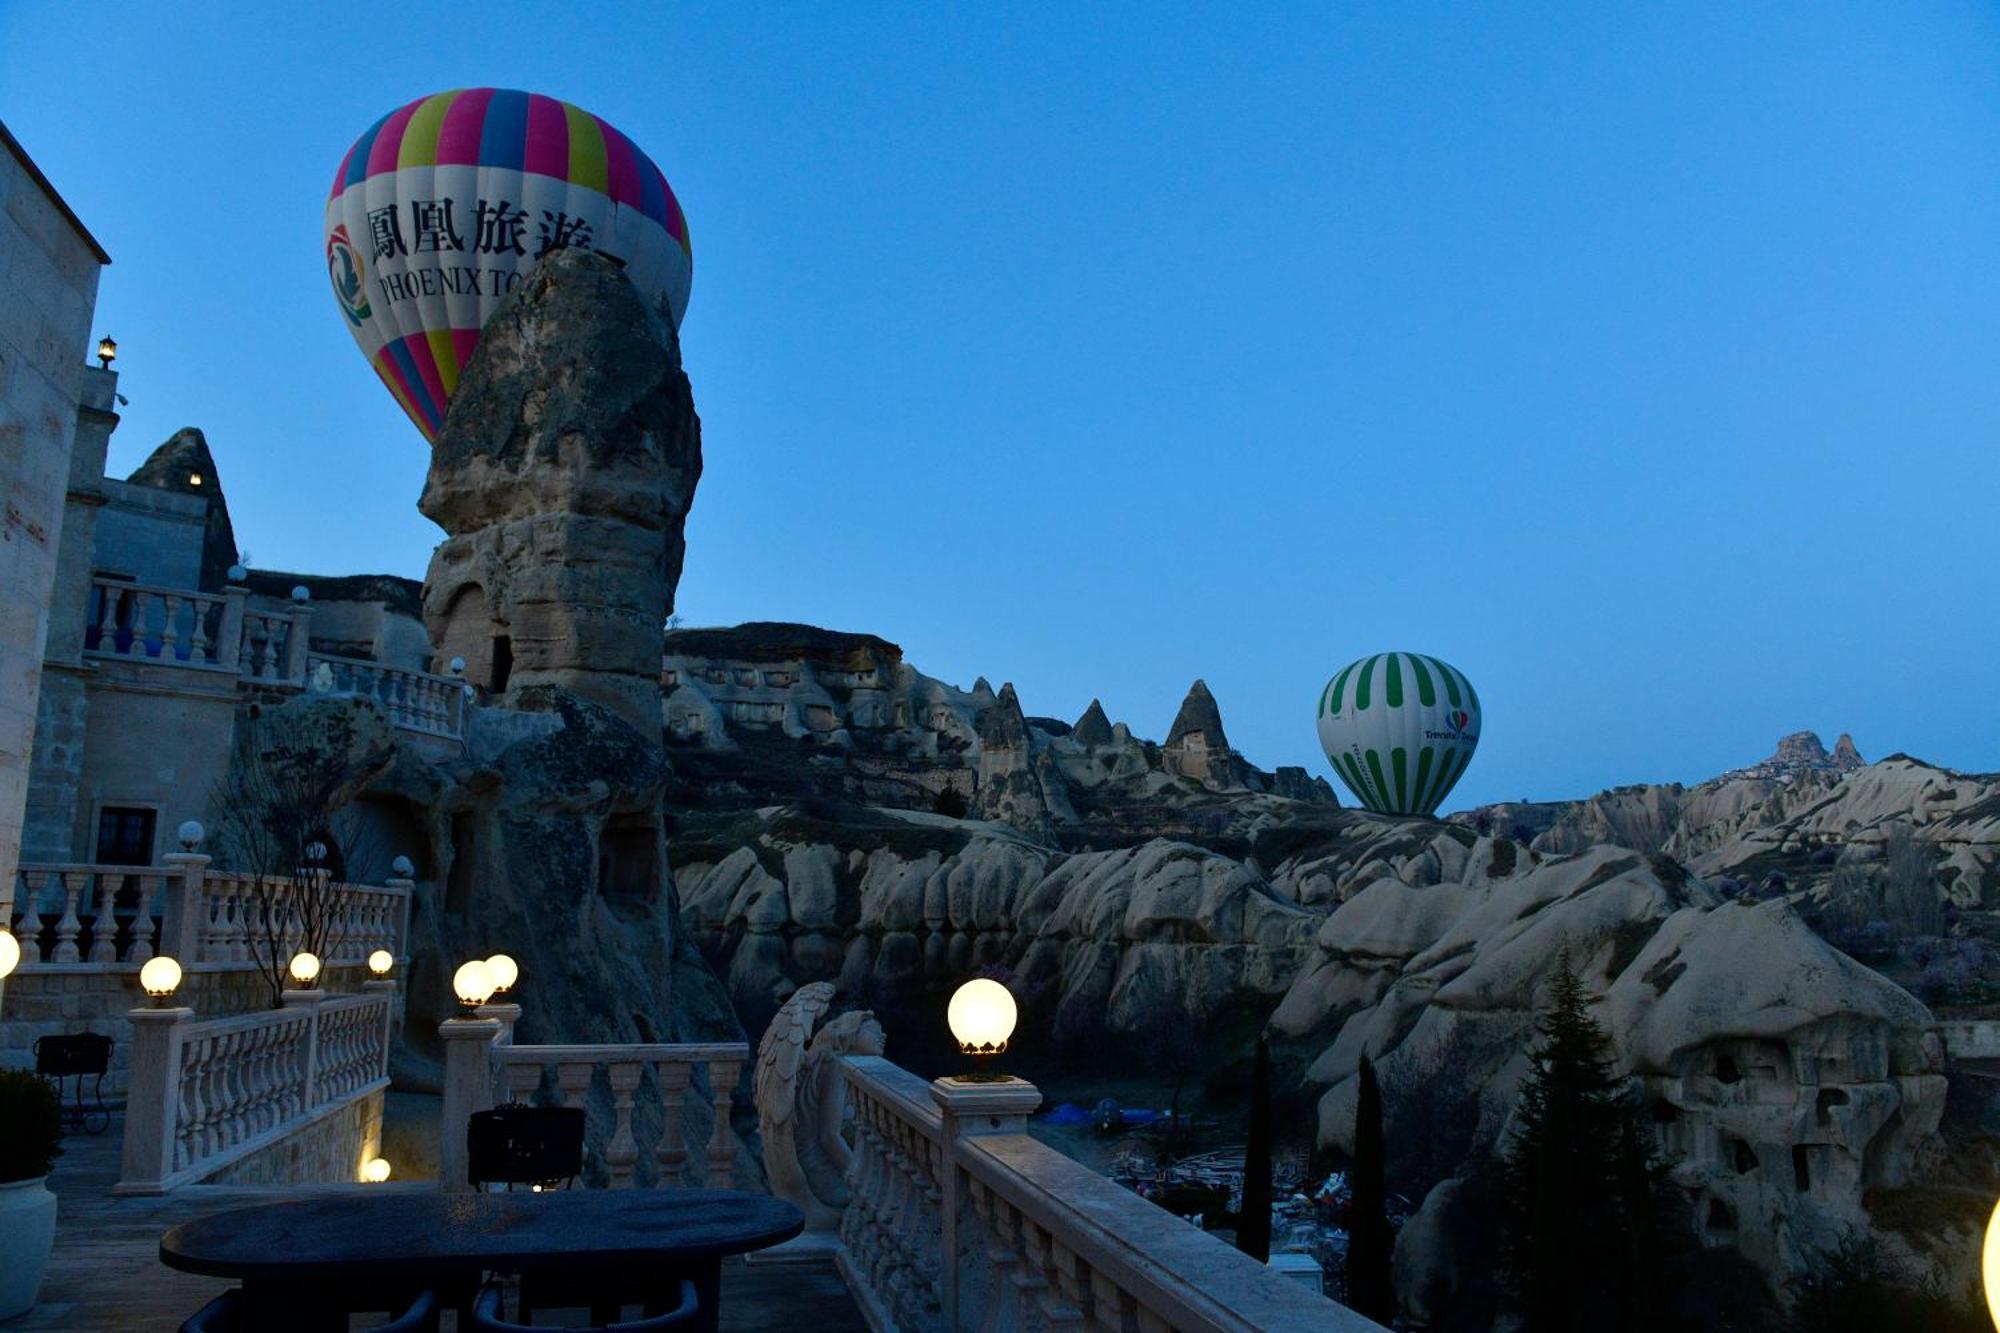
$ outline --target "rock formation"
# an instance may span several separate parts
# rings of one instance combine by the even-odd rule
[[[199,498],[207,502],[206,528],[203,536],[198,587],[211,590],[223,587],[228,569],[238,561],[235,536],[217,468],[201,429],[184,426],[156,448],[126,480],[131,483]]]
[[[795,800],[807,789],[826,799],[928,811],[948,786],[976,813],[1061,846],[1080,847],[1139,842],[1154,837],[1189,838],[1211,845],[1299,814],[1302,807],[1333,808],[1338,804],[1328,783],[1297,768],[1279,775],[1260,772],[1227,745],[1218,705],[1204,684],[1192,689],[1164,746],[1137,739],[1095,700],[1074,726],[1027,714],[1010,684],[995,692],[983,679],[964,691],[919,672],[885,639],[806,626],[757,622],[726,629],[670,630],[661,675],[665,729],[681,777],[676,799],[700,809],[746,809]]]
[[[532,686],[556,686],[605,705],[650,735],[661,723],[657,681],[664,633],[684,555],[683,523],[701,472],[699,429],[672,322],[649,306],[612,261],[588,249],[565,249],[541,261],[487,325],[461,377],[433,456],[420,508],[450,534],[434,553],[426,580],[425,613],[440,665],[462,656],[469,680],[497,694]]]

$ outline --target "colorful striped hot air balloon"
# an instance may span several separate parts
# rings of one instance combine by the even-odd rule
[[[592,248],[618,259],[640,292],[660,302],[678,328],[688,303],[692,266],[686,218],[659,168],[625,136],[599,118],[563,101],[524,92],[483,88],[445,92],[413,101],[382,118],[353,144],[336,175],[326,211],[326,255],[333,288],[347,324],[365,356],[425,437],[435,441],[464,364],[488,318],[541,255],[560,247]]]
[[[1317,727],[1322,748],[1343,782],[1368,809],[1388,815],[1431,815],[1468,766],[1478,742],[1482,714],[1476,693],[1463,674],[1435,657],[1393,651],[1363,658],[1342,669],[1326,684],[1319,701]]]

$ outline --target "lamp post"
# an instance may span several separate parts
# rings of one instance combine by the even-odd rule
[[[102,367],[108,370],[118,354],[118,349],[115,340],[108,336],[104,336],[98,341],[96,353]]]
[[[976,1060],[975,1072],[933,1080],[930,1094],[940,1110],[946,1158],[940,1181],[940,1213],[944,1261],[939,1278],[944,1329],[962,1329],[959,1282],[959,1220],[967,1205],[968,1183],[957,1156],[957,1141],[963,1138],[1026,1134],[1027,1118],[1040,1106],[1041,1094],[1031,1082],[992,1071],[991,1060],[1006,1050],[1019,1014],[1011,993],[998,982],[984,978],[967,981],[950,997],[946,1019],[961,1052]]]
[[[472,1114],[489,1108],[492,1102],[490,1051],[502,1028],[498,1020],[480,1015],[479,1010],[493,995],[493,977],[485,959],[475,959],[460,965],[453,976],[453,990],[461,1005],[461,1014],[439,1024],[439,1034],[445,1044],[443,1102],[440,1115],[439,1172],[440,1187],[447,1193],[470,1192],[465,1128]]]

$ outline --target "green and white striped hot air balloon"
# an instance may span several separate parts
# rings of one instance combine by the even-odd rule
[[[1358,659],[1337,673],[1326,685],[1319,699],[1317,729],[1322,748],[1342,781],[1370,811],[1398,815],[1431,815],[1463,774],[1477,746],[1482,717],[1478,698],[1466,676],[1434,656],[1392,651]]]

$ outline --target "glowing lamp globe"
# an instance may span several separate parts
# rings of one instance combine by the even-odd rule
[[[1011,993],[997,981],[981,978],[964,983],[952,996],[947,1011],[948,1025],[962,1052],[969,1055],[988,1057],[1004,1052],[1017,1020],[1017,1009]]]
[[[461,965],[454,974],[453,989],[460,1002],[470,1010],[489,1001],[494,989],[491,971],[485,960],[472,960]]]
[[[205,829],[199,821],[190,819],[182,823],[177,830],[177,838],[184,851],[191,853],[201,842],[205,835]]]
[[[0,930],[0,978],[4,978],[12,973],[18,965],[21,957],[21,950],[18,940],[10,931]]]
[[[509,956],[503,953],[497,953],[485,960],[495,993],[504,992],[510,989],[518,979],[519,969],[515,961]]]
[[[176,960],[163,954],[148,961],[140,969],[139,980],[141,988],[156,1001],[163,1004],[177,989],[182,979],[182,969]]]
[[[1985,1231],[1982,1256],[1982,1270],[1983,1288],[1990,1316],[2000,1329],[2000,1204],[1997,1204]]]
[[[309,987],[319,977],[322,967],[321,960],[314,954],[308,951],[301,951],[293,956],[289,963],[288,970],[291,979],[302,987]]]
[[[392,969],[394,962],[393,955],[387,949],[377,949],[370,954],[367,963],[369,969],[372,974],[378,977],[386,976]]]
[[[369,1160],[362,1169],[363,1181],[370,1183],[383,1183],[391,1177],[391,1168],[386,1159],[378,1156]]]

